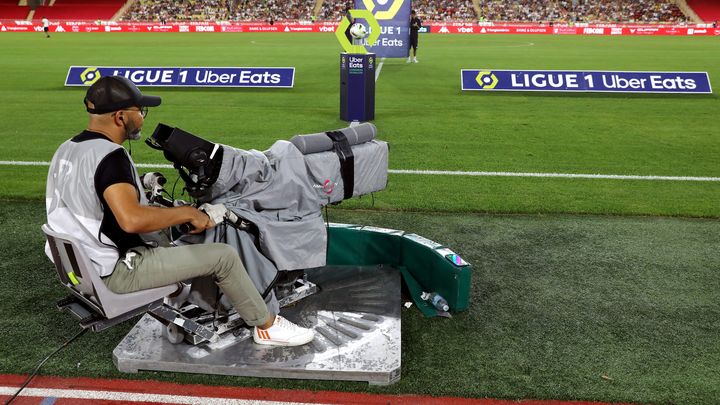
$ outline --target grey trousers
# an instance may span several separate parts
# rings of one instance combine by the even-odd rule
[[[161,247],[155,248],[139,247],[131,249],[126,256],[118,261],[112,274],[103,280],[107,287],[115,293],[127,293],[150,288],[164,286],[202,276],[212,275],[215,281],[240,316],[248,325],[255,326],[265,323],[269,318],[269,311],[264,301],[254,285],[236,251],[229,245],[217,243],[169,247]]]

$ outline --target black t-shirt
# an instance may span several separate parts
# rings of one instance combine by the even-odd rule
[[[117,247],[121,257],[131,248],[146,245],[139,235],[125,232],[119,225],[115,216],[104,198],[103,193],[109,186],[119,183],[129,183],[138,191],[133,167],[124,149],[119,148],[106,156],[97,167],[94,179],[95,190],[103,208],[104,215],[101,223],[100,232],[110,238]],[[102,134],[86,130],[72,139],[73,142],[81,142],[96,139],[102,139],[113,142]],[[104,242],[101,237],[99,241]]]
[[[421,20],[417,17],[415,17],[410,19],[410,34],[413,35],[417,35],[419,30],[420,29],[422,25]]]

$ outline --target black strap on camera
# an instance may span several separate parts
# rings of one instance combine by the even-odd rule
[[[338,156],[340,163],[340,171],[343,181],[344,195],[344,199],[348,199],[353,196],[354,186],[354,156],[350,145],[345,134],[340,131],[330,131],[325,134],[333,141],[333,149]]]

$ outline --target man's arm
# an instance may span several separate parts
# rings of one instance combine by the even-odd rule
[[[198,233],[216,225],[206,214],[191,206],[186,206],[167,208],[140,205],[137,199],[137,193],[135,187],[128,183],[116,183],[106,188],[102,195],[116,218],[119,225],[126,233],[143,233],[157,231],[172,226],[189,222],[195,229],[190,233]]]

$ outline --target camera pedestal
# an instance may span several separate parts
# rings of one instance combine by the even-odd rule
[[[360,381],[365,381],[374,385],[388,385],[400,380],[401,352],[401,325],[400,312],[401,288],[400,271],[386,266],[328,266],[307,271],[308,279],[320,287],[320,292],[282,310],[282,315],[303,327],[312,327],[315,331],[315,339],[309,344],[297,347],[278,347],[258,345],[253,342],[250,329],[240,328],[236,334],[228,333],[217,342],[194,346],[186,343],[172,344],[163,335],[164,326],[147,314],[143,317],[113,351],[113,361],[121,372],[136,372],[146,370],[260,377]]]
[[[369,53],[363,54],[342,52],[340,55],[340,119],[349,122],[355,121],[362,122],[374,120],[375,108],[375,85],[376,57],[375,53]]]

